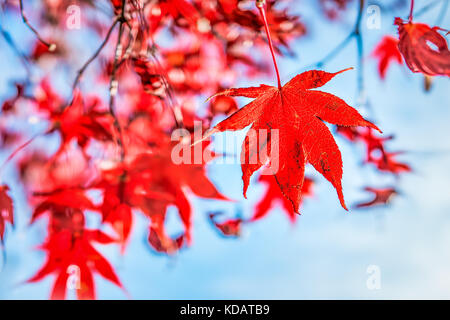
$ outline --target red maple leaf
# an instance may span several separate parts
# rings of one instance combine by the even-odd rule
[[[106,279],[112,282],[121,288],[123,287],[109,262],[93,247],[92,242],[103,244],[117,243],[116,240],[99,230],[90,230],[85,228],[85,218],[82,210],[92,208],[93,204],[78,190],[62,190],[48,194],[34,212],[32,222],[45,211],[50,213],[49,234],[47,240],[40,248],[47,252],[47,260],[43,267],[26,282],[36,282],[55,272],[56,276],[51,295],[51,299],[65,299],[70,281],[76,291],[78,299],[95,299],[95,289],[93,277],[93,272],[97,272]],[[74,272],[73,277],[69,276]],[[75,202],[79,202],[78,207]]]
[[[261,198],[255,209],[254,213],[250,220],[251,221],[256,221],[261,219],[265,217],[269,212],[272,207],[278,202],[281,204],[283,209],[287,214],[291,222],[295,222],[297,216],[294,211],[291,202],[285,197],[283,195],[273,175],[260,175],[258,181],[268,185],[264,195]],[[307,177],[305,177],[302,187],[302,196],[313,194],[312,193],[313,180]]]
[[[408,22],[405,23],[401,18],[396,18],[394,23],[398,26],[399,38],[399,43],[398,47],[411,71],[416,72],[420,72],[428,76],[443,75],[450,76],[450,52],[447,45],[446,39],[438,33],[439,27],[430,28],[427,24]]]
[[[163,146],[153,154],[140,154],[130,166],[130,169],[134,174],[144,176],[149,175],[148,186],[151,186],[153,191],[172,196],[155,198],[150,201],[146,199],[138,200],[139,195],[136,195],[136,199],[133,204],[138,207],[151,218],[157,216],[164,216],[168,205],[174,205],[178,208],[180,217],[185,227],[187,243],[190,243],[191,235],[192,214],[190,205],[185,193],[184,188],[189,188],[196,195],[203,198],[223,200],[229,200],[221,194],[206,176],[205,167],[206,162],[211,159],[201,159],[201,163],[196,162],[196,152],[195,147],[189,147],[191,151],[187,158],[184,157],[184,151],[180,150],[181,157],[185,159],[187,163],[181,163],[177,164],[173,162],[172,155],[173,148],[177,143],[173,142]],[[208,143],[204,143],[201,149],[202,152],[208,145]]]
[[[6,223],[8,222],[12,225],[14,224],[13,209],[13,203],[11,198],[8,194],[10,188],[6,185],[2,185],[1,187],[0,185],[0,240],[2,244],[4,240],[4,234]]]
[[[115,242],[115,240],[101,231],[84,229],[80,235],[76,236],[69,230],[62,230],[51,235],[48,240],[41,248],[48,252],[47,260],[43,267],[31,278],[26,282],[36,282],[53,273],[56,273],[56,279],[53,286],[51,294],[51,299],[65,299],[70,277],[71,270],[74,270],[74,285],[78,298],[82,300],[88,299],[90,300],[95,299],[95,288],[93,276],[94,271],[121,288],[123,287],[114,270],[108,261],[93,247],[92,242],[107,244]]]
[[[157,215],[152,218],[152,222],[149,229],[149,234],[148,239],[149,243],[154,250],[159,253],[172,254],[178,252],[183,246],[188,239],[187,238],[186,233],[179,235],[174,238],[167,236],[164,225],[165,215]]]
[[[372,128],[368,128],[365,132],[361,133],[361,139],[366,145],[366,161],[369,162],[373,160],[374,159],[374,155],[376,155],[376,151],[380,152],[383,157],[386,153],[384,144],[387,141],[391,140],[395,137],[391,135],[390,136],[382,137],[374,135]]]
[[[231,130],[241,130],[250,125],[252,130],[266,130],[270,133],[272,129],[277,129],[279,138],[275,145],[271,145],[271,137],[267,136],[267,140],[258,142],[251,138],[248,133],[242,147],[241,158],[246,159],[257,159],[257,161],[245,161],[241,164],[243,175],[244,188],[243,192],[245,197],[251,175],[267,162],[278,163],[279,167],[275,175],[276,180],[285,197],[289,199],[293,206],[295,213],[299,211],[303,184],[305,163],[308,162],[335,187],[342,207],[346,209],[341,185],[342,173],[342,161],[340,152],[331,133],[323,121],[344,126],[367,126],[379,130],[375,125],[365,119],[354,109],[348,105],[341,99],[329,93],[309,89],[321,87],[336,75],[346,70],[335,73],[314,70],[305,72],[295,77],[279,89],[275,87],[264,85],[257,87],[232,89],[226,90],[215,95],[241,96],[256,99],[218,124],[210,131],[209,135],[217,132]],[[280,150],[273,154],[270,149]],[[251,164],[246,162],[255,162]]]
[[[89,198],[85,195],[85,191],[80,188],[69,188],[42,193],[35,193],[34,195],[42,199],[36,207],[33,213],[30,223],[32,223],[37,219],[41,217],[44,213],[49,212],[52,214],[56,214],[64,212],[68,208],[72,209],[85,210],[95,210],[96,208]]]
[[[374,198],[371,200],[366,202],[362,202],[355,205],[356,208],[361,208],[370,207],[378,205],[385,205],[399,192],[394,188],[379,188],[365,187],[364,190],[373,194]]]
[[[372,54],[374,57],[378,59],[378,71],[381,79],[385,80],[387,70],[392,62],[396,62],[401,65],[403,61],[402,56],[398,48],[399,41],[395,38],[390,36],[384,36],[375,49]]]
[[[410,172],[412,171],[411,167],[407,164],[399,162],[394,159],[395,156],[402,153],[403,152],[386,152],[383,154],[381,154],[379,158],[373,158],[369,161],[373,163],[374,163],[380,171],[389,172],[395,174],[393,175],[398,175],[399,173],[406,172]]]
[[[366,147],[366,157],[365,162],[370,162],[377,161],[377,152],[379,152],[380,156],[384,156],[386,151],[385,150],[385,142],[393,139],[395,137],[393,135],[382,137],[373,134],[373,128],[365,128],[349,127],[337,126],[336,132],[344,136],[348,140],[352,142],[362,141]]]
[[[62,150],[72,139],[76,139],[79,145],[84,148],[91,138],[101,141],[109,141],[113,140],[112,129],[112,118],[106,113],[98,110],[98,107],[100,100],[96,99],[91,100],[88,106],[85,106],[81,95],[79,92],[75,92],[73,101],[63,112],[59,113],[59,112],[52,115],[53,124],[50,131],[58,130],[62,137],[62,142],[60,150]]]

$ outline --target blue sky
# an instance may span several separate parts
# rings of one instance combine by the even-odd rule
[[[389,71],[385,83],[379,80],[374,61],[368,57],[371,50],[385,33],[396,34],[391,14],[383,14],[380,31],[365,28],[366,15],[363,20],[366,68],[365,73],[367,92],[373,111],[370,115],[386,134],[395,133],[396,139],[388,145],[394,151],[409,151],[401,157],[413,167],[414,173],[404,175],[398,183],[403,194],[395,199],[389,208],[346,212],[340,207],[335,191],[325,179],[315,173],[315,196],[306,201],[296,225],[291,225],[283,211],[275,208],[266,219],[246,227],[240,240],[221,238],[208,222],[206,211],[222,209],[232,216],[238,207],[247,217],[264,190],[264,186],[252,183],[247,200],[243,200],[240,165],[211,164],[208,168],[210,178],[224,194],[239,201],[235,203],[214,202],[191,197],[195,211],[193,245],[172,258],[153,254],[146,243],[148,222],[137,212],[130,246],[123,257],[117,248],[99,248],[112,263],[132,298],[139,299],[329,299],[450,298],[450,169],[449,80],[445,78],[437,78],[430,93],[423,92],[422,76],[413,74],[403,66],[394,65]],[[13,195],[17,206],[18,224],[15,230],[7,229],[7,263],[0,275],[0,299],[16,299],[20,298],[47,299],[53,281],[50,277],[36,284],[19,285],[22,281],[31,276],[44,261],[44,254],[33,249],[45,236],[45,220],[30,228],[25,224],[31,213],[24,203],[24,195],[16,191]],[[283,82],[324,56],[348,34],[353,25],[355,8],[346,16],[344,23],[328,23],[309,6],[300,7],[306,1],[298,1],[302,15],[310,27],[310,36],[298,41],[293,50],[298,53],[298,59],[278,58]],[[365,185],[384,186],[396,182],[393,177],[378,174],[369,167],[360,167],[363,150],[337,137],[337,142],[343,155],[344,169],[343,185],[347,203],[351,204],[367,197],[361,190]],[[356,97],[356,70],[341,74],[324,87],[325,91],[336,94],[352,105]],[[0,98],[13,92],[5,80],[18,76],[11,53],[0,49]],[[324,68],[330,72],[356,66],[355,46],[354,41]],[[127,297],[123,291],[97,276],[98,298],[122,299]],[[369,290],[366,284],[368,277],[367,268],[372,265],[379,266],[381,289]],[[433,24],[439,9],[421,17],[420,21]],[[14,181],[15,175],[9,171],[5,176],[6,181]],[[16,35],[30,36],[19,26]],[[272,84],[273,79],[266,79],[263,83]],[[17,24],[8,24],[8,28],[16,28]],[[420,8],[426,1],[417,1]],[[237,137],[243,138],[243,133],[236,133]],[[445,22],[441,27],[450,28]]]

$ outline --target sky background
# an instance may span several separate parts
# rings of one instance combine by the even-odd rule
[[[434,80],[432,91],[426,94],[423,89],[423,76],[411,73],[405,66],[395,65],[389,69],[385,83],[379,80],[375,61],[369,57],[370,52],[384,34],[396,35],[392,13],[382,13],[381,28],[368,30],[366,26],[367,14],[363,19],[367,96],[372,106],[372,111],[365,114],[388,135],[394,133],[397,138],[388,144],[390,151],[407,151],[399,158],[413,166],[413,173],[403,175],[400,181],[360,165],[364,152],[363,147],[350,144],[340,137],[336,139],[343,156],[344,168],[343,187],[347,203],[351,204],[371,197],[361,190],[366,185],[382,187],[397,183],[403,194],[394,199],[390,207],[346,212],[340,206],[334,189],[324,178],[315,173],[314,197],[306,199],[296,224],[290,224],[286,214],[276,207],[265,220],[244,227],[244,235],[238,239],[224,239],[211,226],[206,213],[212,210],[223,210],[231,217],[239,210],[245,216],[250,216],[265,187],[253,181],[245,201],[242,196],[241,168],[239,164],[226,165],[214,163],[208,166],[208,175],[220,191],[237,202],[231,203],[202,200],[191,196],[194,212],[193,246],[172,257],[154,254],[146,243],[148,221],[137,212],[130,243],[124,256],[117,247],[98,247],[113,265],[129,294],[135,299],[333,299],[450,298],[450,126],[449,79],[443,77]],[[6,241],[8,260],[0,274],[0,299],[47,299],[54,279],[50,277],[36,284],[20,284],[38,270],[45,258],[44,253],[33,249],[46,237],[46,220],[31,227],[26,226],[31,213],[25,202],[25,196],[16,190],[13,194],[18,223],[14,231],[8,228]],[[298,1],[298,8],[310,31],[309,35],[296,43],[293,49],[299,56],[294,59],[278,57],[283,83],[325,55],[347,36],[353,26],[356,9],[353,5],[342,23],[328,23],[314,6],[304,5],[310,1]],[[0,97],[4,98],[13,92],[7,80],[20,78],[16,60],[0,41]],[[353,70],[340,75],[324,87],[325,91],[335,94],[355,106],[357,72]],[[357,67],[354,41],[324,68],[332,72],[349,67]],[[97,293],[99,299],[127,299],[123,291],[96,275]],[[367,287],[368,267],[374,265],[380,269],[380,288],[372,291]],[[5,25],[18,38],[31,39],[30,35],[18,22],[9,22]],[[433,25],[440,11],[438,7],[417,20]],[[12,185],[16,178],[13,172],[7,172],[3,179]],[[450,9],[440,26],[449,30]],[[38,124],[27,128],[31,134],[40,129]],[[418,0],[418,9],[429,1]],[[245,131],[235,135],[242,142]],[[220,143],[216,143],[215,151],[223,151]],[[262,83],[273,84],[274,80],[268,78]],[[172,210],[168,213],[175,220],[176,212]],[[88,222],[95,223],[96,218],[91,216]],[[242,82],[244,86],[256,83]]]

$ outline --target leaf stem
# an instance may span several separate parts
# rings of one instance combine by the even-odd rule
[[[414,2],[414,0],[411,0],[411,4],[409,18],[409,23],[411,23],[413,19]]]
[[[281,89],[282,88],[281,83],[280,76],[277,64],[270,32],[268,25],[267,18],[266,19],[265,4],[266,4],[265,0],[256,0],[256,5],[260,13],[264,23],[265,30],[268,40],[268,42],[272,57],[277,77],[278,84],[278,88]]]

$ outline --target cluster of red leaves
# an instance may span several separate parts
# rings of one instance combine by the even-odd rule
[[[65,190],[46,196],[34,212],[33,219],[37,218],[44,210],[50,212],[48,238],[40,248],[47,253],[47,260],[41,268],[28,282],[36,282],[51,274],[57,274],[51,294],[51,299],[65,299],[67,289],[76,289],[78,299],[95,299],[95,287],[93,277],[94,272],[122,288],[121,283],[109,262],[94,248],[93,243],[108,244],[118,242],[114,238],[99,230],[93,230],[85,228],[85,220],[84,213],[78,208],[93,207],[92,203],[80,193],[69,192]],[[75,271],[74,278],[70,279],[71,269]],[[70,281],[74,281],[74,287],[67,286]],[[83,205],[77,201],[84,202]]]
[[[371,164],[376,168],[378,172],[385,173],[389,173],[397,177],[401,174],[411,172],[411,167],[405,163],[399,162],[394,158],[402,152],[393,152],[387,151],[386,143],[394,138],[393,136],[382,137],[375,134],[371,128],[363,129],[338,126],[336,131],[348,140],[354,143],[362,143],[365,147],[366,151],[366,155],[364,160],[364,164]],[[388,201],[394,196],[398,194],[397,189],[392,187],[386,188],[379,188],[367,187],[363,190],[375,194],[375,200],[358,204],[354,207],[359,208],[369,207],[380,204],[388,204]]]
[[[410,70],[415,73],[421,73],[425,75],[425,91],[429,90],[432,76],[450,76],[450,53],[446,39],[438,31],[446,31],[439,27],[431,27],[423,23],[413,23],[414,1],[411,1],[410,19],[406,22],[400,18],[395,18],[394,23],[398,28],[398,39],[391,36],[384,36],[371,54],[378,60],[378,71],[381,79],[385,79],[387,70],[393,61],[402,64],[404,60]],[[370,130],[362,134],[355,130],[349,130],[345,128],[337,128],[341,133],[353,142],[359,140],[366,144],[367,150],[366,162],[374,164],[379,171],[391,173],[397,176],[402,173],[411,172],[410,166],[395,159],[402,152],[385,152],[384,142],[392,137],[384,138],[374,137]],[[375,194],[374,199],[364,203],[356,204],[357,209],[382,204],[386,205],[391,198],[399,193],[395,187],[377,189],[366,186],[365,191]]]
[[[140,213],[149,218],[148,242],[154,251],[171,255],[192,242],[193,211],[190,201],[191,196],[227,201],[206,175],[205,165],[216,156],[212,151],[198,163],[193,160],[197,151],[205,154],[209,147],[208,142],[182,149],[179,154],[182,159],[191,158],[191,162],[175,164],[171,154],[180,141],[172,141],[170,134],[178,125],[192,131],[195,120],[201,120],[207,125],[217,116],[234,113],[238,104],[230,97],[218,97],[212,100],[203,118],[196,116],[197,97],[219,91],[235,82],[241,71],[250,77],[270,73],[265,55],[254,54],[255,50],[265,51],[266,39],[263,35],[263,23],[253,4],[238,0],[163,0],[144,3],[111,0],[111,14],[125,17],[124,34],[120,40],[124,50],[118,51],[113,47],[105,47],[99,59],[104,69],[93,79],[102,91],[110,80],[114,69],[120,85],[116,106],[107,105],[101,95],[85,94],[75,88],[69,99],[63,97],[53,79],[48,76],[35,83],[27,81],[17,85],[17,93],[2,104],[2,112],[15,119],[23,118],[24,107],[35,121],[47,123],[47,129],[39,136],[41,140],[58,136],[60,142],[57,150],[49,154],[47,150],[20,152],[17,167],[33,208],[31,224],[45,216],[49,224],[47,238],[40,248],[46,253],[46,263],[27,281],[36,282],[52,274],[56,276],[51,295],[55,299],[65,299],[69,288],[74,289],[79,299],[95,299],[94,273],[123,288],[109,261],[96,249],[97,244],[106,245],[117,244],[124,253],[133,228],[134,215]],[[286,9],[278,9],[279,1],[268,1],[268,19],[278,53],[289,52],[290,42],[303,35],[306,29],[297,16],[289,14]],[[33,63],[56,67],[78,59],[71,54],[73,45],[63,33],[56,33],[47,39],[56,44],[56,51],[37,40],[27,55]],[[64,31],[66,11],[71,1],[42,1],[37,15],[31,14],[34,26],[49,24]],[[0,188],[0,233],[2,240],[6,222],[13,223],[12,202],[7,193],[8,186]],[[214,221],[214,227],[226,236],[239,236],[243,219],[230,219],[223,222]],[[183,230],[177,234],[168,234],[166,226],[168,207],[176,207]],[[81,23],[103,37],[109,26],[83,13]],[[100,215],[102,226],[108,226],[108,232],[86,225],[86,215]],[[168,30],[176,46],[166,47],[157,45],[155,40],[163,36]],[[95,1],[82,1],[82,13],[97,10]],[[4,141],[13,133],[2,126],[2,137]],[[9,2],[6,9],[17,14],[17,7]],[[117,114],[111,114],[111,107],[118,110]],[[23,145],[12,153],[23,150]]]

